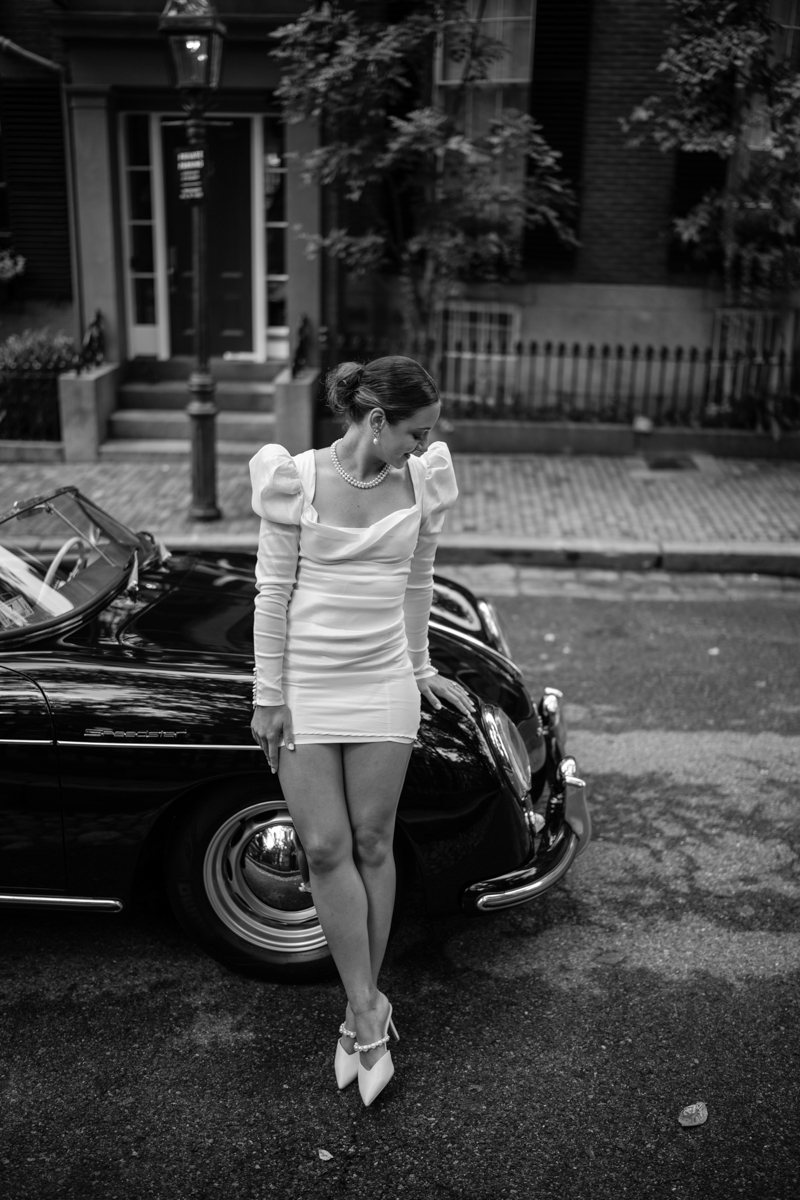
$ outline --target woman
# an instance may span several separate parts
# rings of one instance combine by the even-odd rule
[[[448,449],[441,441],[426,448],[441,407],[435,383],[420,365],[407,357],[389,356],[367,364],[343,363],[327,376],[329,407],[347,423],[344,436],[327,449],[291,456],[279,445],[264,446],[250,463],[254,510],[262,519],[258,558],[255,624],[256,690],[252,732],[276,773],[306,856],[316,910],[347,994],[347,1009],[336,1050],[335,1073],[340,1089],[358,1078],[361,1097],[367,1106],[391,1079],[394,1070],[387,1044],[393,1027],[391,1003],[376,985],[389,934],[395,895],[395,871],[392,846],[396,810],[419,720],[422,695],[437,709],[446,700],[466,714],[474,708],[467,692],[455,682],[439,677],[429,658],[427,640],[435,548],[446,510],[454,504],[458,492]]]

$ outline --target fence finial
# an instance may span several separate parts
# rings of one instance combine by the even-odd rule
[[[297,376],[308,364],[311,340],[311,326],[307,313],[302,313],[300,319],[297,331],[297,342],[292,361],[291,372],[293,377]]]

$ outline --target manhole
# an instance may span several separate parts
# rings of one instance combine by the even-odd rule
[[[697,470],[696,464],[690,456],[659,456],[646,459],[648,469],[655,471]]]

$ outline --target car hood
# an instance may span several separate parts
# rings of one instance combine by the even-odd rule
[[[255,594],[254,555],[204,554],[195,556],[174,555],[162,569],[142,575],[140,595],[151,594],[151,602],[134,614],[118,635],[121,644],[146,652],[190,655],[199,659],[222,656],[235,659],[240,670],[242,657],[253,661],[253,615]]]
[[[171,556],[166,565],[143,573],[139,597],[151,596],[150,602],[138,607],[116,633],[116,639],[123,646],[159,660],[177,659],[186,664],[226,666],[237,672],[253,670],[253,620],[255,593],[255,554],[204,554]],[[485,701],[500,705],[516,723],[531,716],[531,701],[515,666],[496,652],[456,629],[430,628],[430,654],[436,669],[468,686]]]

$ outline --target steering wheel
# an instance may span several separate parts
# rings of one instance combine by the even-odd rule
[[[44,578],[44,584],[51,586],[57,572],[66,554],[77,544],[83,545],[87,551],[91,550],[91,545],[84,537],[75,535],[69,538],[64,542],[56,553],[49,566]]]

